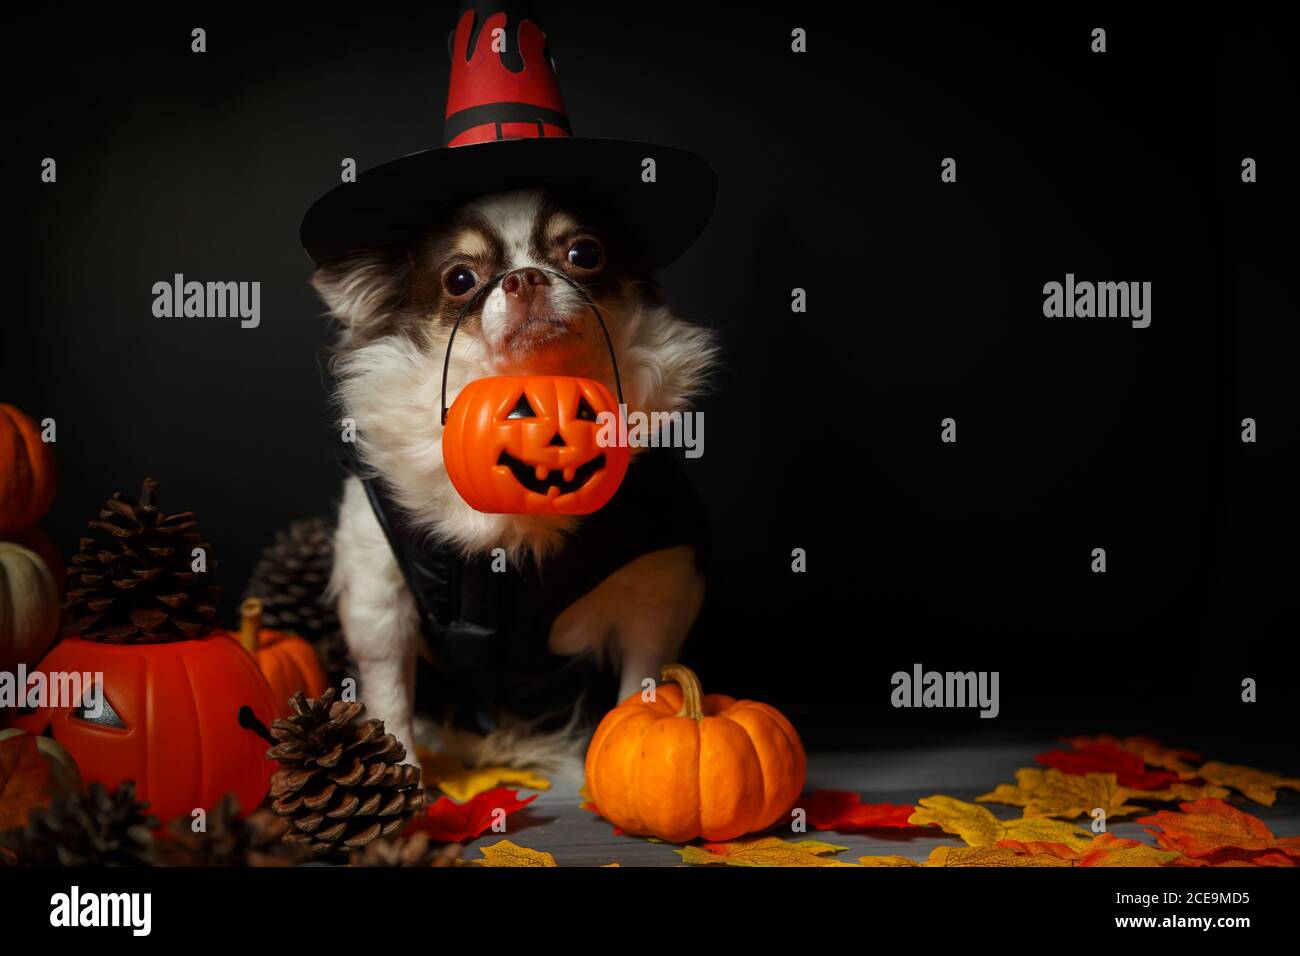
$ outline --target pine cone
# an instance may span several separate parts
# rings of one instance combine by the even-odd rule
[[[206,575],[191,570],[192,550],[197,547],[210,550],[201,539],[193,512],[164,516],[155,503],[158,482],[146,478],[138,504],[116,492],[88,527],[99,534],[83,539],[68,571],[67,616],[64,632],[111,643],[153,643],[202,637],[214,626],[219,588],[205,582]],[[216,562],[207,557],[207,572],[214,570]]]
[[[278,743],[267,754],[281,762],[271,781],[272,810],[289,820],[293,828],[284,838],[288,842],[307,843],[318,856],[365,846],[378,837],[396,834],[425,802],[418,767],[402,763],[406,755],[403,745],[376,719],[356,723],[365,706],[360,703],[335,702],[335,688],[329,688],[320,697],[308,700],[300,690],[290,701],[295,714],[273,723],[272,734]]]
[[[147,814],[147,804],[136,802],[134,781],[126,781],[110,794],[101,783],[94,783],[85,791],[57,796],[49,807],[34,809],[30,812],[27,826],[0,835],[0,845],[12,852],[18,865],[73,867],[88,866],[143,866],[152,863],[152,830],[158,826],[157,818]]]
[[[277,532],[274,543],[265,548],[244,592],[244,598],[257,597],[263,601],[263,621],[267,628],[296,633],[313,643],[332,684],[349,671],[349,658],[334,603],[325,598],[333,563],[333,524],[322,517],[293,522],[288,529]]]
[[[456,865],[463,847],[459,844],[438,844],[431,841],[426,833],[418,832],[410,836],[375,840],[362,849],[353,851],[349,859],[349,865],[364,867],[447,867]]]
[[[157,842],[157,856],[161,864],[171,866],[202,867],[259,867],[290,866],[310,860],[312,854],[300,843],[285,843],[282,838],[290,827],[286,821],[266,808],[259,808],[241,819],[238,801],[234,794],[226,794],[219,803],[207,816],[205,832],[194,832],[190,817],[179,817],[172,820],[169,829],[172,839]]]

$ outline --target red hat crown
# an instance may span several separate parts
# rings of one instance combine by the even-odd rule
[[[497,2],[466,2],[450,41],[451,73],[444,127],[444,145],[454,147],[496,140],[570,136],[570,128],[542,29],[516,4]]]

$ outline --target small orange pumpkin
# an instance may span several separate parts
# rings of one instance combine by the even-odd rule
[[[630,447],[615,441],[603,446],[597,439],[604,425],[596,420],[603,411],[613,415],[615,424],[621,409],[608,388],[593,379],[541,375],[537,376],[495,376],[472,381],[461,390],[448,412],[442,440],[443,456],[450,479],[462,498],[477,511],[488,513],[551,515],[579,515],[594,512],[609,501],[623,480],[630,458]]]
[[[288,717],[293,712],[288,700],[301,690],[310,698],[319,697],[329,685],[314,648],[307,640],[295,634],[261,628],[263,608],[261,600],[251,596],[241,603],[241,617],[240,642],[256,659],[260,670],[270,686],[277,705],[276,717]]]
[[[56,472],[52,445],[42,441],[40,428],[32,419],[12,405],[0,403],[0,536],[7,537],[34,525],[44,517],[53,502],[56,486]]]
[[[721,842],[770,827],[791,810],[804,786],[807,758],[796,730],[778,710],[764,703],[718,695],[703,696],[698,676],[680,664],[664,666],[660,679],[677,683],[659,685],[652,701],[643,701],[641,693],[632,695],[604,717],[597,727],[586,756],[586,783],[592,801],[607,820],[630,834],[651,835],[675,844],[701,838]]]

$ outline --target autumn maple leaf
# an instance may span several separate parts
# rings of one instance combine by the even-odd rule
[[[1189,779],[1197,776],[1196,768],[1189,761],[1198,763],[1203,759],[1200,754],[1187,749],[1166,747],[1154,738],[1138,735],[1121,738],[1108,734],[1101,734],[1096,737],[1077,736],[1065,738],[1065,742],[1077,751],[1099,746],[1115,748],[1138,756],[1149,766],[1175,771],[1181,779]]]
[[[932,850],[924,866],[929,867],[1071,867],[1075,862],[1050,854],[1023,854],[999,845],[962,847],[940,846]]]
[[[840,867],[854,865],[833,858],[830,854],[837,853],[847,848],[819,841],[808,840],[793,842],[774,837],[762,837],[754,839],[686,846],[675,850],[687,864],[718,864],[749,867]]]
[[[1090,844],[1081,850],[1074,849],[1063,844],[1043,841],[1029,842],[1010,840],[999,841],[998,846],[1031,856],[1049,856],[1068,861],[1076,867],[1156,867],[1169,865],[1179,859],[1181,854],[1176,851],[1162,850],[1136,840],[1118,837],[1109,832],[1096,835]]]
[[[960,836],[970,847],[992,846],[1002,840],[1045,841],[1062,843],[1074,849],[1082,849],[1089,844],[1089,833],[1064,821],[1041,817],[1001,820],[985,807],[939,794],[920,799],[917,811],[911,815],[910,822],[917,825],[936,824],[946,832]]]
[[[495,823],[535,800],[537,793],[521,801],[518,797],[518,792],[505,787],[498,787],[478,794],[468,801],[459,804],[445,796],[430,805],[407,828],[407,832],[424,832],[433,840],[446,843],[462,842],[476,838]]]
[[[1119,816],[1142,811],[1146,808],[1126,803],[1132,791],[1119,785],[1114,773],[1069,774],[1055,769],[1024,768],[1016,772],[1017,784],[1001,784],[992,792],[976,797],[976,801],[982,803],[990,802],[1023,807],[1025,817],[1052,817],[1071,819],[1091,813],[1096,808],[1102,808],[1108,816]]]
[[[1147,825],[1161,847],[1177,851],[1194,860],[1206,860],[1214,864],[1237,860],[1251,865],[1257,856],[1266,857],[1265,865],[1279,865],[1279,853],[1289,858],[1292,866],[1300,865],[1300,837],[1277,838],[1262,820],[1235,808],[1219,798],[1180,803],[1181,813],[1163,810],[1149,816],[1138,818],[1137,823]]]
[[[541,790],[548,790],[552,784],[548,778],[534,770],[497,766],[467,768],[456,758],[450,755],[432,751],[422,747],[417,747],[417,755],[422,769],[422,781],[429,787],[435,786],[456,801],[465,802],[483,792],[505,785]]]
[[[1072,751],[1059,750],[1037,755],[1035,761],[1071,774],[1084,775],[1091,773],[1114,773],[1121,786],[1146,790],[1155,790],[1179,779],[1179,773],[1161,769],[1147,771],[1142,757],[1107,743],[1091,743],[1080,749]]]
[[[1244,766],[1215,762],[1208,762],[1198,769],[1198,775],[1209,783],[1229,786],[1256,802],[1271,807],[1275,802],[1278,789],[1285,788],[1300,791],[1300,779],[1284,778],[1280,775]]]
[[[909,804],[863,803],[858,794],[845,791],[819,790],[805,796],[800,803],[806,812],[808,821],[815,829],[851,832],[877,828],[907,828],[913,826],[908,819],[916,808]]]
[[[471,861],[474,865],[491,867],[557,867],[556,861],[550,853],[516,845],[508,839],[504,839],[490,846],[480,847],[482,859]]]
[[[1120,838],[1108,833],[1098,835],[1081,850],[1056,841],[1003,840],[992,846],[936,847],[923,864],[899,856],[869,856],[858,859],[861,866],[871,867],[1153,867],[1166,866],[1183,858],[1177,852],[1158,849],[1135,840]]]

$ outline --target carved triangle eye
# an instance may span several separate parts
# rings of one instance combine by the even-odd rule
[[[91,700],[93,688],[89,688],[83,698],[82,702],[72,710],[71,716],[79,720],[103,726],[124,729],[125,723],[112,707],[106,695],[101,694],[99,702],[100,706],[95,713],[91,713],[90,706],[95,702]]]
[[[527,399],[526,395],[521,394],[520,398],[514,407],[505,418],[512,419],[535,418],[536,414]]]
[[[577,409],[576,416],[578,420],[590,421],[594,422],[597,418],[596,414],[590,405],[584,397],[580,397]]]

